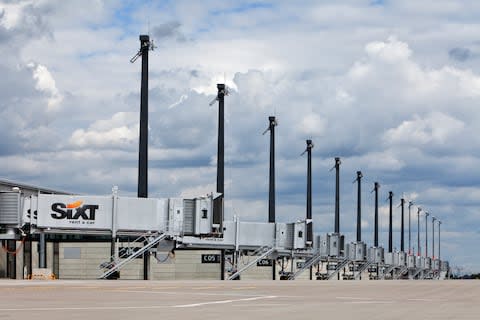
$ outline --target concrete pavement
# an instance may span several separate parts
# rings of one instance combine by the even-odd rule
[[[19,318],[34,319],[146,319],[150,318],[175,319],[317,319],[325,318],[365,320],[386,319],[480,319],[480,282],[476,281],[303,281],[110,281],[40,281],[0,280],[0,319],[15,319]]]

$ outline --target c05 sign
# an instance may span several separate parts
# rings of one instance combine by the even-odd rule
[[[220,263],[220,255],[218,254],[202,254],[201,257],[201,263]]]
[[[269,267],[273,266],[272,260],[270,259],[262,259],[258,261],[257,264],[258,267]]]

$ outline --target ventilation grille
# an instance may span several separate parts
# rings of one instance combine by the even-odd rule
[[[20,194],[17,192],[5,192],[0,194],[0,224],[9,225],[19,225],[20,223],[19,219],[20,215]]]
[[[196,212],[195,200],[184,200],[184,234],[187,235],[193,235],[195,230],[194,231],[195,221],[195,210]]]

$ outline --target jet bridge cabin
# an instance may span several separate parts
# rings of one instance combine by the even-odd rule
[[[0,192],[0,239],[18,239],[27,232],[36,233],[40,232],[51,233],[71,233],[117,235],[150,232],[166,233],[171,236],[185,235],[198,236],[205,235],[212,236],[219,235],[222,229],[217,225],[213,225],[212,218],[212,197],[204,197],[192,199],[170,198],[165,199],[120,197],[115,194],[111,196],[81,196],[44,194],[25,196],[19,191]]]

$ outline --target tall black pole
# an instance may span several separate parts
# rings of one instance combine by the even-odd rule
[[[217,84],[218,94],[219,107],[218,120],[218,134],[217,157],[217,192],[224,194],[224,104],[225,88],[225,84]]]
[[[435,257],[435,225],[436,217],[432,217],[432,258],[434,261]]]
[[[363,176],[361,171],[357,171],[357,180],[356,178],[357,184],[357,242],[361,242],[361,180]]]
[[[404,210],[405,200],[403,197],[401,200],[401,252],[404,252]]]
[[[273,223],[276,221],[275,210],[275,126],[277,125],[276,120],[274,116],[269,116],[269,121],[270,141],[270,159],[269,182],[269,217],[268,221]]]
[[[389,251],[388,251],[389,253],[393,252],[393,238],[392,221],[393,215],[392,211],[393,199],[393,192],[391,191],[389,191]]]
[[[441,254],[440,247],[441,249],[440,234],[440,227],[442,223],[439,219],[438,222],[438,257],[439,261],[441,258]]]
[[[425,232],[425,257],[428,257],[428,219],[429,213],[427,212],[425,212],[425,227],[426,225]]]
[[[421,252],[420,235],[420,213],[422,209],[419,207],[417,211],[417,256],[421,256]]]
[[[334,229],[335,233],[339,234],[340,232],[340,167],[341,161],[339,157],[336,157],[335,160],[336,179],[335,198],[335,222]]]
[[[150,47],[149,35],[140,35],[140,49],[142,60],[141,87],[140,121],[139,151],[138,187],[138,198],[148,198],[148,54]]]
[[[265,132],[270,131],[270,159],[269,182],[269,212],[268,223],[276,223],[275,206],[275,127],[277,124],[275,116],[269,116],[269,126]],[[276,260],[272,258],[272,280],[276,280]]]
[[[375,201],[375,209],[374,228],[374,247],[378,247],[378,191],[380,187],[380,184],[377,182],[374,183]]]
[[[408,235],[409,233],[408,242],[408,254],[410,255],[412,254],[411,245],[411,207],[413,206],[413,202],[411,201],[409,201],[408,209],[409,211],[408,223],[409,225],[409,230]]]
[[[148,35],[140,35],[140,49],[139,54],[141,54],[142,60],[141,87],[140,121],[139,152],[138,181],[138,198],[148,198],[148,53],[151,47],[150,39]],[[149,268],[149,253],[148,251],[144,253],[143,268],[143,276],[144,280],[148,280]]]
[[[223,222],[223,212],[224,190],[224,99],[226,91],[225,84],[217,84],[218,93],[217,98],[219,102],[218,125],[218,134],[217,157],[217,192],[222,195],[216,199],[216,203],[214,205],[214,212],[213,223],[221,226]],[[222,248],[221,253],[221,267],[221,280],[224,280],[225,260],[225,252]]]
[[[312,151],[313,145],[312,140],[306,140],[307,164],[307,206],[306,210],[307,230],[307,242],[311,244],[313,241],[313,236],[312,213]]]

